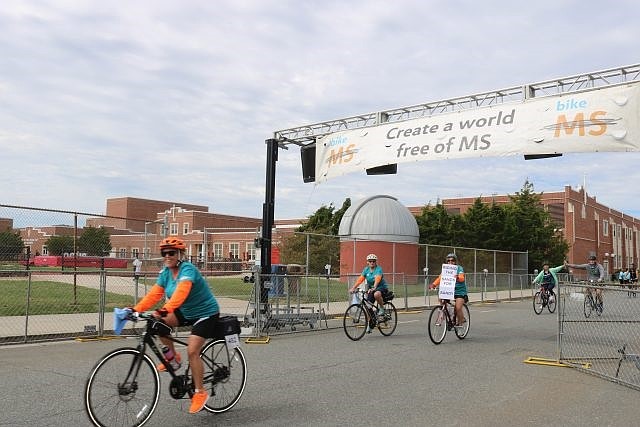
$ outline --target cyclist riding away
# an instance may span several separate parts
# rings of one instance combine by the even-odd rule
[[[588,264],[573,264],[565,263],[565,265],[571,268],[580,269],[586,270],[587,274],[587,282],[591,283],[592,282],[600,284],[604,282],[605,278],[605,274],[603,266],[597,262],[597,259],[595,255],[591,255],[588,259]],[[588,287],[587,292],[591,293],[592,289],[595,289],[596,301],[599,305],[603,303],[602,289],[598,287],[594,288]]]
[[[160,250],[164,265],[155,283],[148,293],[132,308],[136,312],[142,312],[150,309],[166,295],[166,300],[163,306],[155,311],[153,315],[171,327],[193,325],[192,330],[187,342],[187,351],[195,388],[189,412],[193,414],[199,412],[207,402],[209,395],[204,389],[203,381],[204,367],[199,355],[207,338],[214,338],[217,320],[219,316],[219,305],[207,282],[195,266],[184,259],[186,246],[183,240],[175,237],[164,238],[160,244]],[[159,340],[175,354],[176,362],[181,362],[181,355],[175,351],[173,342],[162,335]],[[156,368],[160,371],[166,371],[162,361]]]
[[[455,303],[456,327],[462,327],[466,321],[463,310],[463,305],[468,302],[468,298],[464,272],[463,267],[457,264],[458,260],[456,254],[451,253],[446,256],[446,263],[452,263],[457,265],[457,270],[454,294]],[[430,286],[430,290],[439,286],[441,279],[441,273]],[[445,304],[443,300],[440,300],[441,304]]]
[[[367,291],[367,298],[372,304],[375,300],[378,304],[378,316],[384,315],[384,299],[388,294],[389,291],[385,281],[382,269],[377,263],[377,255],[373,254],[366,255],[367,264],[353,286],[350,288],[350,292],[354,293],[360,284],[366,282],[368,290]]]
[[[549,292],[550,296],[550,301],[553,302],[552,298],[556,298],[553,289],[558,283],[557,273],[563,270],[565,266],[563,265],[556,267],[550,268],[549,263],[545,261],[543,264],[543,268],[533,281],[533,285],[539,284],[545,290]]]

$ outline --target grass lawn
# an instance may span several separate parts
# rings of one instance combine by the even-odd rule
[[[76,285],[75,293],[73,284],[50,281],[32,281],[28,312],[32,315],[45,314],[60,314],[75,313],[98,312],[99,304],[99,290]],[[27,280],[2,280],[0,284],[0,316],[25,316],[27,309]],[[108,292],[106,297],[107,305],[107,311],[117,306],[121,307],[132,304],[132,297]]]

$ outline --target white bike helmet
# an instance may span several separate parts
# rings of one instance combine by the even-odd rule
[[[377,257],[376,254],[370,253],[372,254],[367,255],[366,259],[368,260],[366,261],[377,261]]]

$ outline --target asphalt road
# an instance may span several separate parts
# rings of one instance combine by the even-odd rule
[[[545,312],[538,317],[533,313],[530,301],[471,306],[471,327],[468,337],[461,342],[451,331],[440,346],[433,345],[426,335],[427,312],[400,315],[398,328],[392,337],[384,337],[376,331],[356,343],[348,340],[341,329],[336,329],[277,336],[267,344],[243,344],[249,372],[245,393],[238,404],[227,414],[187,414],[188,400],[174,401],[168,394],[169,381],[164,377],[160,404],[148,425],[178,426],[345,426],[370,424],[412,426],[448,425],[453,426],[619,426],[639,425],[640,409],[636,404],[640,392],[570,368],[528,364],[523,362],[528,356],[555,358],[557,326],[556,316]],[[0,370],[3,397],[0,401],[0,426],[89,426],[83,405],[84,382],[92,366],[105,353],[113,348],[134,345],[130,338],[107,341],[50,343],[0,347]]]

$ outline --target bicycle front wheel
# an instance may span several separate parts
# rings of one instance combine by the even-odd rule
[[[86,382],[84,395],[85,407],[88,415],[95,426],[142,426],[149,420],[158,404],[160,379],[153,362],[149,356],[133,348],[122,348],[109,353],[95,365]]]
[[[204,366],[204,386],[210,397],[204,407],[208,411],[214,413],[219,413],[227,411],[233,407],[239,400],[245,388],[247,375],[247,369],[244,355],[240,347],[229,348],[225,340],[210,341],[199,354]]]
[[[539,291],[535,293],[533,300],[533,307],[534,311],[537,315],[541,314],[541,313],[543,309],[543,302],[542,293]]]
[[[429,337],[434,344],[439,344],[443,341],[447,331],[447,318],[441,306],[435,306],[432,310],[429,316],[428,329]]]
[[[384,314],[381,316],[379,316],[378,323],[378,328],[381,334],[385,336],[390,336],[395,331],[397,324],[397,312],[395,306],[390,302],[384,302]]]
[[[589,318],[591,314],[594,305],[592,296],[588,294],[585,296],[584,303],[584,313],[586,318]]]
[[[547,304],[548,311],[551,313],[554,313],[556,309],[557,305],[557,296],[553,294],[551,294],[548,299]]]
[[[368,311],[360,304],[351,304],[345,313],[343,320],[343,325],[344,331],[348,338],[354,341],[356,341],[362,338],[366,332],[370,320]]]
[[[467,304],[462,305],[462,311],[465,319],[464,323],[460,326],[456,326],[454,329],[455,334],[459,339],[463,339],[467,336],[470,326],[470,315],[469,310]]]

